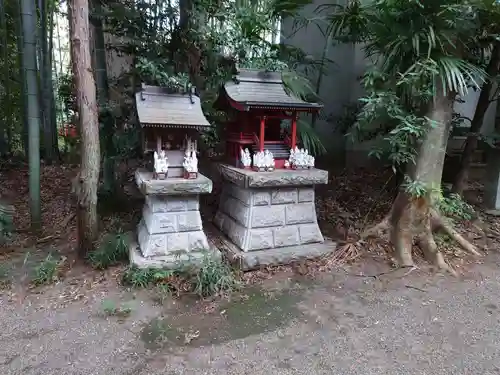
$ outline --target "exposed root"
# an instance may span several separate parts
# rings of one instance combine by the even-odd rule
[[[424,230],[417,238],[417,243],[422,250],[427,261],[432,264],[436,267],[441,270],[447,271],[455,275],[456,275],[455,271],[446,263],[442,254],[438,249],[437,245],[434,239],[430,220],[427,220]]]
[[[338,248],[326,259],[325,266],[326,268],[338,267],[346,263],[351,262],[355,260],[362,255],[358,247],[363,241],[358,241],[351,243],[347,243],[343,245]]]
[[[426,200],[418,199],[414,200],[401,193],[394,203],[390,213],[380,222],[374,226],[364,231],[361,236],[362,239],[376,236],[380,236],[381,232],[390,231],[390,239],[394,247],[396,256],[400,266],[405,267],[410,267],[414,265],[412,254],[412,249],[414,241],[422,250],[427,261],[439,269],[450,272],[451,274],[456,275],[456,273],[452,268],[445,260],[442,253],[439,250],[434,238],[434,231],[441,230],[458,243],[458,245],[471,254],[479,257],[481,254],[476,247],[456,231],[451,224],[438,213],[435,209],[431,208]]]
[[[443,230],[446,234],[460,245],[463,249],[472,254],[476,256],[480,256],[482,255],[477,249],[474,245],[467,240],[453,228],[451,224],[444,219],[433,209],[431,212],[431,220],[434,230],[439,229]]]
[[[388,215],[380,222],[374,226],[371,227],[362,232],[360,236],[363,240],[364,239],[375,237],[380,237],[381,233],[389,231],[390,227],[389,220],[389,215]]]

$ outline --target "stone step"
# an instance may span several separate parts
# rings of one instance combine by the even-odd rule
[[[272,152],[275,159],[288,159],[290,154],[290,151],[288,147],[289,146],[284,143],[277,144],[275,143],[269,143],[265,142],[264,145],[264,149],[269,151]],[[254,153],[259,151],[259,146],[257,145],[252,145],[252,152]]]

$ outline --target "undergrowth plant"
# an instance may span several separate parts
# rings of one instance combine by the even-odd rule
[[[37,286],[51,283],[55,281],[57,277],[58,268],[59,264],[58,260],[53,257],[50,253],[41,263],[36,266],[34,270],[34,274],[32,279],[32,283]]]
[[[239,288],[241,284],[231,267],[222,259],[213,255],[205,254],[201,262],[198,266],[191,266],[186,263],[180,262],[176,268],[168,270],[167,269],[139,268],[135,266],[128,267],[123,274],[122,279],[123,284],[136,288],[143,288],[156,285],[157,289],[162,295],[162,300],[164,300],[166,295],[171,295],[174,291],[178,295],[187,290],[190,290],[201,297],[233,292]]]
[[[102,311],[104,315],[109,316],[115,316],[126,317],[130,315],[132,311],[132,310],[129,306],[116,304],[114,301],[110,300],[104,300],[101,305]]]
[[[475,211],[473,207],[468,203],[464,201],[462,197],[458,194],[453,193],[448,196],[441,196],[437,204],[439,211],[444,215],[448,217],[453,219],[464,220],[471,220],[475,215]]]
[[[9,266],[8,268],[7,264],[0,264],[0,287],[5,286],[10,283],[9,276]]]
[[[13,224],[13,213],[9,206],[5,206],[0,203],[0,244],[4,243],[11,235],[14,229]]]
[[[241,285],[234,272],[228,263],[224,262],[220,257],[205,255],[202,261],[201,266],[194,276],[192,281],[194,292],[201,297],[213,295],[218,295],[232,292],[240,287]]]
[[[88,257],[89,261],[94,268],[99,269],[105,269],[128,259],[129,240],[127,235],[120,232],[119,233],[109,234],[105,235],[98,248],[90,253]]]

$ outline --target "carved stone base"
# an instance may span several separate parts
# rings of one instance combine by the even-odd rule
[[[197,266],[201,264],[205,256],[220,257],[221,255],[218,249],[212,247],[206,252],[185,253],[151,257],[144,257],[139,246],[136,242],[130,244],[129,253],[129,258],[131,264],[140,268],[152,268],[173,269],[181,267],[187,263],[193,266]]]
[[[146,196],[143,211],[143,217],[138,226],[137,238],[141,256],[146,259],[151,260],[158,258],[165,260],[198,258],[211,249],[203,229],[201,216],[199,210],[199,194],[212,191],[212,182],[202,175],[198,174],[196,179],[188,180],[180,178],[170,178],[162,181],[151,179],[151,174],[139,170],[136,174],[137,185]]]
[[[214,221],[215,225],[236,245],[244,251],[252,251],[316,243],[320,243],[324,241],[317,222],[314,200],[314,190],[312,186],[263,188],[243,188],[226,181],[218,210]]]

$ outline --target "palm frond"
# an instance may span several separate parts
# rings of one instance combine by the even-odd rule
[[[282,79],[286,90],[290,93],[301,99],[309,102],[322,100],[317,95],[313,86],[308,78],[296,72],[292,71],[283,71],[282,74]]]
[[[297,128],[298,136],[302,143],[302,146],[309,151],[309,153],[316,156],[326,153],[326,149],[322,142],[317,133],[311,126],[307,121],[298,119],[297,124]]]

